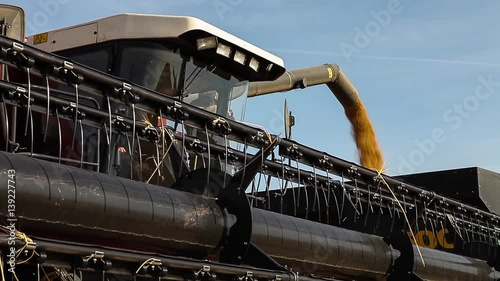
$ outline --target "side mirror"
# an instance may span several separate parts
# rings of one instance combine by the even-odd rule
[[[0,34],[17,40],[23,42],[25,37],[25,14],[24,10],[20,7],[4,4],[0,4]]]

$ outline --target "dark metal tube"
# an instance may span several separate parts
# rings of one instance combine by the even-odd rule
[[[399,252],[391,248],[379,237],[297,218],[253,208],[253,224],[252,242],[279,262],[299,272],[327,276],[355,276],[379,280],[385,276],[395,259],[399,256]]]
[[[23,231],[36,235],[40,234],[53,236],[64,240],[73,237],[84,238],[88,241],[113,245],[131,247],[130,242],[134,241],[134,247],[139,246],[160,248],[167,252],[174,251],[200,254],[212,252],[216,249],[224,232],[224,215],[214,201],[199,196],[157,186],[107,175],[27,157],[0,152],[0,202],[8,202],[8,170],[15,169],[15,179],[16,204],[15,215],[18,220],[17,224]],[[4,203],[0,215],[5,218],[8,214]]]
[[[97,247],[92,245],[69,243],[63,243],[42,239],[35,239],[34,241],[39,248],[44,249],[50,249],[50,252],[61,254],[74,255],[80,256],[87,255],[98,250],[104,252],[106,258],[115,261],[130,263],[136,263],[141,264],[146,260],[153,257],[159,259],[164,267],[192,271],[197,271],[206,266],[210,266],[210,272],[218,274],[245,276],[250,270],[256,279],[273,280],[278,276],[284,281],[297,281],[296,276],[288,272],[247,267],[228,264],[224,264],[207,261],[202,261],[174,256],[168,256],[159,254],[155,252],[122,251],[118,249]],[[0,234],[0,247],[8,246],[8,237],[4,235]],[[322,279],[305,276],[300,276],[300,281],[317,281]],[[68,266],[68,263],[59,262],[58,267]],[[18,239],[15,245],[23,245],[24,241]],[[131,271],[122,271],[121,274],[129,275]],[[43,263],[46,265],[55,262],[50,260]],[[106,273],[113,273],[113,270],[107,270]],[[328,279],[331,281],[336,281],[336,279]]]
[[[288,71],[280,77],[274,81],[252,82],[249,85],[248,97],[258,96],[273,93],[292,90],[293,89],[324,84],[326,84],[344,107],[352,106],[359,97],[358,93],[354,86],[336,64],[325,64],[323,65],[289,71]]]
[[[414,273],[424,280],[429,281],[453,281],[457,280],[470,281],[490,281],[499,280],[500,277],[500,273],[496,271],[484,261],[440,251],[427,248],[419,247],[425,263],[425,268],[415,246],[414,247],[414,264],[413,269]]]

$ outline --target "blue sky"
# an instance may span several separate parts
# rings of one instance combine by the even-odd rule
[[[500,172],[500,51],[499,20],[500,1],[413,1],[409,0],[351,1],[217,0],[187,0],[183,1],[151,0],[134,1],[122,0],[30,0],[5,2],[22,6],[27,14],[29,34],[70,25],[119,13],[128,12],[185,15],[198,17],[283,58],[288,69],[292,69],[333,62],[339,64],[358,89],[373,122],[386,160],[387,174],[396,174],[462,167],[477,166]],[[281,133],[283,102],[286,97],[296,119],[293,135],[295,140],[352,161],[357,161],[356,148],[351,137],[349,124],[343,114],[343,109],[326,87],[318,86],[304,90],[256,98],[248,100],[246,120],[267,127],[274,133]]]

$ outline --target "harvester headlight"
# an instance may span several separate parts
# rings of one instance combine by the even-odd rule
[[[235,53],[234,60],[239,63],[243,65],[245,64],[246,56],[244,53],[237,51]]]
[[[270,72],[273,67],[273,64],[271,63],[267,65],[266,70],[266,71]]]
[[[218,54],[229,58],[231,56],[232,50],[230,46],[223,44],[218,44],[216,52]]]
[[[249,63],[249,67],[253,69],[256,72],[258,72],[259,66],[260,64],[258,60],[254,58],[252,58]]]
[[[197,49],[200,50],[204,50],[209,49],[216,48],[218,43],[217,38],[218,37],[212,36],[210,37],[209,37],[197,39]]]

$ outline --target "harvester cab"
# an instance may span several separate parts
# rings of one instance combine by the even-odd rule
[[[133,85],[139,86],[218,115],[224,119],[243,121],[249,82],[275,79],[285,71],[283,61],[279,58],[215,27],[201,20],[190,17],[143,15],[136,14],[122,14],[78,25],[29,36],[26,43],[38,49],[66,57],[72,61],[124,80]],[[188,134],[219,145],[226,145],[224,139],[201,128],[167,121],[160,112],[144,104],[136,105],[133,110],[126,104],[132,100],[106,99],[81,86],[79,93],[79,102],[91,106],[108,107],[108,102],[112,113],[154,126],[174,127],[177,134]],[[146,181],[154,169],[155,161],[151,156],[156,154],[156,148],[148,142],[144,142],[140,152],[137,147],[133,152],[135,140],[129,141],[123,135],[115,134],[111,139],[112,154],[108,157],[108,172],[128,178],[140,178]],[[78,141],[76,123],[66,120],[60,122],[60,126],[67,126],[69,132],[74,131],[73,135],[67,133],[62,136],[64,143],[76,142],[71,147],[87,146],[84,150],[97,152],[97,147]],[[147,155],[144,162],[146,168],[136,171],[123,168],[132,160],[130,156],[139,153]],[[174,182],[172,169],[175,164],[167,163],[158,183],[169,186]],[[76,91],[73,87],[52,81],[50,88],[68,92]],[[187,155],[190,168],[199,167],[209,159],[198,158],[193,159]],[[63,151],[63,158],[78,160],[82,156],[72,151]],[[54,133],[38,133],[52,139],[54,144],[49,146],[54,147],[59,136]],[[230,170],[232,166],[213,163],[214,167]],[[85,161],[96,158],[91,153],[87,152]],[[51,124],[41,125],[42,131],[48,131]],[[237,146],[232,142],[227,142],[229,147]],[[14,77],[24,77],[24,74],[17,73]],[[84,132],[86,136],[93,132]],[[20,145],[26,148],[30,145]],[[55,152],[50,155],[57,156]]]

